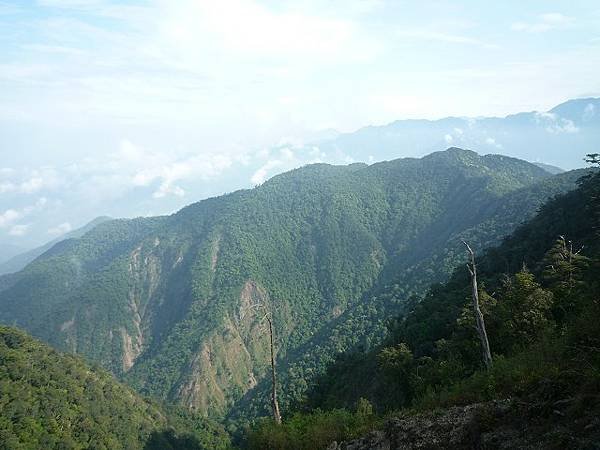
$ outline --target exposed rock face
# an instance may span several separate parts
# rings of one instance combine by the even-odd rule
[[[161,267],[160,258],[152,252],[160,245],[160,240],[156,236],[150,249],[145,249],[141,246],[137,247],[131,254],[128,269],[129,275],[132,282],[128,295],[128,304],[133,331],[131,333],[123,327],[120,329],[122,340],[122,371],[127,372],[144,349],[145,340],[144,331],[144,319],[146,307],[154,295],[159,285],[161,274]]]
[[[439,415],[434,414],[400,417],[389,420],[382,431],[373,431],[366,436],[352,441],[332,444],[327,450],[361,450],[372,449],[381,450],[404,449],[467,449],[480,448],[481,438],[478,432],[477,415],[482,409],[483,405],[471,405],[466,407],[458,407],[452,408]],[[497,411],[502,411],[502,407],[498,405]]]
[[[220,247],[220,243],[221,237],[219,234],[214,241],[213,241],[211,249],[211,271],[214,273],[217,265]]]
[[[374,431],[361,438],[339,443],[333,442],[326,450],[380,450],[413,449],[449,450],[460,449],[496,449],[500,450],[521,449],[600,449],[600,420],[593,416],[585,416],[579,420],[567,418],[561,410],[566,407],[565,401],[553,403],[556,408],[548,414],[540,414],[540,405],[512,402],[506,400],[450,408],[443,411],[411,416],[407,415],[388,420],[382,430]]]
[[[267,301],[268,296],[265,290],[254,281],[248,280],[242,289],[237,317],[225,319],[223,328],[203,344],[190,366],[186,380],[179,389],[177,397],[183,405],[193,410],[204,412],[221,413],[236,399],[230,394],[234,392],[245,392],[257,386],[257,379],[266,368],[268,344],[266,336],[261,332],[259,320],[262,316],[250,306]]]

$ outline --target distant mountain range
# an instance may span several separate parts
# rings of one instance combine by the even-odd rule
[[[13,244],[9,242],[0,243],[0,264],[1,264],[17,255],[26,251],[23,247]]]
[[[110,217],[98,217],[79,229],[71,231],[39,247],[26,251],[21,251],[3,262],[0,262],[0,275],[17,272],[22,269],[28,264],[47,251],[59,242],[68,239],[80,237],[87,232],[92,229],[97,225],[111,219]]]
[[[550,164],[566,169],[582,167],[585,154],[597,152],[600,144],[600,98],[585,98],[566,101],[546,112],[524,112],[500,118],[492,117],[450,117],[437,120],[400,120],[381,126],[368,126],[351,133],[337,134],[328,131],[325,138],[316,138],[309,146],[318,146],[321,151],[333,155],[340,154],[358,161],[376,161],[407,157],[419,157],[450,145],[472,149],[481,154],[497,153],[515,157],[529,161]]]
[[[157,160],[167,162],[165,167],[147,167],[142,163],[113,160],[108,166],[86,167],[85,177],[69,170],[58,162],[49,171],[50,183],[30,194],[14,191],[0,194],[0,215],[9,210],[22,215],[21,219],[0,226],[0,263],[16,254],[3,246],[14,245],[27,249],[40,245],[40,237],[44,236],[60,222],[68,222],[77,228],[98,215],[117,217],[138,217],[171,213],[194,201],[262,183],[277,174],[311,163],[346,164],[354,162],[372,163],[404,157],[418,157],[453,146],[470,149],[480,154],[502,154],[567,170],[583,167],[585,154],[597,152],[600,139],[600,98],[569,100],[546,112],[524,112],[501,118],[482,117],[478,118],[452,117],[435,120],[399,120],[386,125],[365,127],[350,133],[339,133],[330,129],[315,133],[300,143],[293,139],[272,148],[243,148],[235,155],[224,155],[224,159],[215,166],[202,148],[171,160],[167,154]],[[24,181],[16,175],[12,178],[5,174],[2,182],[18,186]],[[90,180],[94,180],[96,195],[90,195]],[[143,153],[147,150],[130,143],[135,150]],[[116,147],[110,157],[118,157],[120,149]],[[49,202],[43,207],[34,207],[41,200]],[[21,226],[15,230],[10,229],[15,225]],[[148,176],[156,178],[146,182]]]
[[[555,174],[563,173],[564,171],[563,169],[558,167],[547,164],[541,163],[533,163],[537,166],[545,170],[549,173],[554,175]]]

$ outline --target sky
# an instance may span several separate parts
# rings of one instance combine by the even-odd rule
[[[0,1],[0,240],[26,246],[42,243],[100,215],[125,216],[164,214],[202,198],[258,184],[279,171],[313,161],[347,162],[342,155],[305,154],[301,159],[281,145],[307,141],[332,128],[345,133],[367,125],[409,118],[435,119],[447,116],[502,116],[520,111],[545,111],[566,99],[600,95],[600,6],[597,1],[476,1],[330,0],[156,0],[140,1],[76,0]]]

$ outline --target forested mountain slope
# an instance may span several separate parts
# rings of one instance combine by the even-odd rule
[[[493,359],[490,368],[484,365],[472,307],[470,274],[466,267],[460,264],[448,282],[432,286],[422,300],[414,304],[406,315],[398,317],[383,344],[369,351],[342,354],[319,379],[300,409],[289,412],[282,426],[275,426],[269,421],[260,422],[248,436],[249,448],[296,449],[330,448],[336,449],[405,448],[489,448],[582,449],[597,448],[600,438],[600,277],[600,171],[582,177],[577,189],[548,201],[534,218],[521,226],[498,246],[481,253],[477,259],[480,302]],[[397,288],[383,289],[380,295],[390,301],[397,299]],[[591,155],[590,161],[600,164],[599,155]]]
[[[205,413],[220,415],[233,409],[258,413],[265,404],[263,379],[268,365],[268,342],[260,323],[260,315],[249,307],[259,301],[273,307],[284,406],[301,397],[312,380],[337,353],[360,346],[368,348],[384,337],[387,318],[401,313],[411,295],[421,293],[430,282],[443,281],[463,256],[459,239],[465,238],[478,248],[493,245],[536,211],[543,200],[573,188],[579,173],[569,172],[553,176],[531,163],[497,155],[480,156],[473,152],[454,148],[419,159],[403,159],[370,165],[357,164],[346,166],[312,165],[275,177],[259,187],[192,204],[172,216],[105,222],[78,239],[63,241],[15,275],[0,277],[0,322],[22,327],[59,349],[80,353],[122,377],[141,392],[176,401]],[[398,284],[393,299],[375,295],[393,280]]]
[[[496,299],[510,286],[526,283],[556,290],[551,296],[557,304],[557,297],[568,297],[558,287],[558,272],[574,285],[568,287],[571,306],[554,305],[556,318],[559,322],[565,320],[564,315],[575,316],[578,311],[569,309],[583,297],[598,295],[599,288],[597,274],[600,251],[598,236],[600,232],[600,173],[592,177],[587,177],[581,187],[547,202],[536,216],[518,228],[498,246],[490,248],[477,259],[480,285],[486,316],[491,323],[490,346],[498,353],[504,353],[510,345],[507,334],[495,335],[501,325],[499,316],[493,316],[502,300]],[[422,300],[414,305],[405,317],[399,317],[384,345],[391,346],[402,343],[418,358],[438,357],[443,353],[440,348],[443,342],[459,341],[467,336],[474,338],[473,334],[467,331],[462,315],[469,312],[470,290],[469,274],[465,266],[458,266],[447,283],[432,285]],[[313,393],[313,405],[325,407],[351,406],[361,397],[369,398],[382,408],[398,404],[405,400],[390,396],[389,384],[377,361],[381,347],[368,352],[344,355],[328,369],[328,374],[321,379]],[[480,367],[480,354],[476,345],[468,349],[461,348],[456,357],[469,355],[463,363],[467,373]],[[383,297],[393,299],[398,295],[397,289],[389,288],[380,293]],[[528,325],[524,322],[514,325],[513,333],[526,333]],[[509,279],[519,273],[520,279]],[[509,317],[502,316],[504,321],[509,322]],[[569,253],[573,244],[573,254]]]
[[[23,252],[17,254],[4,262],[0,262],[0,275],[17,272],[22,269],[28,264],[58,243],[64,240],[74,238],[79,238],[99,224],[111,219],[108,217],[97,217],[82,227],[71,231],[39,247]]]
[[[102,370],[89,368],[79,357],[61,354],[18,330],[8,327],[0,327],[0,448],[9,450],[42,449],[97,449],[118,450],[151,449],[162,450],[174,448],[194,450],[228,448],[228,438],[222,429],[206,420],[171,411],[140,397],[129,388],[119,383],[110,375]]]

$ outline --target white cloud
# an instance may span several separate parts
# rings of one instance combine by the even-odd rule
[[[0,193],[5,193],[12,192],[17,188],[15,184],[11,182],[4,182],[0,183]]]
[[[512,24],[512,29],[518,31],[523,31],[531,33],[543,33],[551,30],[567,28],[575,22],[575,18],[558,13],[548,13],[539,15],[536,22],[517,22]]]
[[[576,126],[572,120],[559,117],[556,114],[547,112],[537,112],[535,118],[536,122],[541,125],[544,126],[546,131],[553,134],[568,133],[577,133],[581,130]]]
[[[176,151],[152,150],[136,145],[126,138],[120,142],[118,150],[110,153],[103,160],[95,159],[86,159],[68,167],[69,176],[74,182],[73,191],[82,188],[100,190],[104,195],[119,196],[134,188],[157,186],[152,195],[153,198],[163,198],[171,195],[181,197],[185,195],[186,191],[183,185],[187,184],[196,186],[202,181],[209,181],[218,177],[235,164],[248,164],[248,157],[244,154],[232,155],[214,152],[193,153]]]
[[[586,105],[583,115],[583,120],[589,120],[595,117],[596,112],[594,104],[590,103],[591,104]]]
[[[39,177],[34,177],[30,179],[23,182],[20,187],[21,192],[26,193],[33,193],[40,190],[44,185],[44,181],[43,178]]]
[[[501,149],[503,148],[502,144],[498,143],[494,138],[490,137],[487,137],[485,141],[486,144],[492,146],[496,148]]]
[[[320,163],[324,163],[322,162],[326,161],[327,155],[326,153],[322,151],[319,147],[315,146],[313,146],[309,151],[309,158],[310,156],[309,164]]]
[[[574,124],[574,122],[568,119],[560,119],[560,121],[553,125],[546,127],[546,130],[551,133],[577,133],[581,130]]]
[[[62,235],[72,230],[72,226],[69,222],[65,222],[60,224],[55,227],[48,229],[48,234],[55,235]]]
[[[251,178],[251,183],[254,185],[259,185],[265,182],[269,172],[273,169],[280,167],[284,163],[280,160],[270,160],[256,171]]]
[[[8,233],[9,235],[18,237],[23,236],[27,233],[30,227],[30,224],[23,224],[19,225],[15,225],[11,227]]]
[[[150,165],[142,169],[138,169],[132,178],[133,185],[142,186],[147,186],[155,182],[161,183],[158,189],[153,195],[156,198],[161,198],[171,194],[178,196],[182,196],[186,193],[177,183],[185,181],[190,181],[197,180],[206,181],[218,176],[225,170],[232,166],[233,162],[232,158],[226,155],[220,155],[200,154],[167,161],[162,165]],[[157,154],[149,154],[149,160],[162,160],[161,156]]]
[[[13,179],[0,182],[0,193],[9,193],[32,194],[40,191],[44,189],[54,189],[62,184],[57,173],[53,168],[44,167],[32,170],[27,169],[20,173],[12,169],[4,173]],[[4,175],[1,171],[0,176]]]
[[[338,148],[332,149],[328,154],[319,147],[315,145],[301,146],[285,146],[280,148],[274,149],[267,153],[259,153],[266,161],[253,173],[250,179],[252,185],[259,185],[263,183],[270,177],[282,172],[290,170],[309,164],[325,163],[336,164],[350,164],[356,162],[354,158]],[[371,155],[370,162],[374,161]]]
[[[289,148],[285,147],[279,150],[279,157],[277,158],[270,159],[257,170],[255,171],[250,180],[253,185],[259,185],[264,183],[273,169],[278,169],[280,171],[296,167],[302,164],[300,160],[296,158],[295,153]],[[314,159],[319,159],[321,153],[318,147],[313,147],[311,153]]]
[[[46,205],[47,201],[46,197],[42,197],[37,200],[35,204],[24,207],[25,208],[17,209],[11,208],[4,211],[4,213],[0,214],[0,228],[6,228],[13,225],[13,223],[44,207]]]
[[[9,209],[4,212],[5,213],[0,214],[0,228],[4,228],[9,226],[13,222],[20,219],[23,215],[23,213],[14,209]]]
[[[447,144],[451,144],[453,141],[454,140],[452,135],[448,134],[447,133],[444,137],[444,139]]]
[[[549,107],[551,103],[596,88],[600,52],[588,42],[598,32],[578,18],[582,38],[556,41],[551,49],[539,47],[538,36],[521,34],[518,39],[498,39],[514,19],[559,29],[575,24],[572,19],[554,12],[540,16],[497,17],[496,11],[477,12],[467,21],[457,7],[438,7],[380,0],[278,2],[258,0],[147,0],[133,6],[111,0],[40,0],[41,8],[19,3],[19,9],[33,13],[8,20],[3,35],[14,37],[1,46],[10,57],[0,64],[0,120],[8,132],[0,149],[2,165],[18,167],[18,171],[0,171],[1,213],[8,209],[20,212],[41,193],[51,198],[52,209],[59,198],[65,208],[48,214],[42,227],[32,216],[21,221],[34,222],[29,235],[47,236],[46,231],[65,219],[78,226],[76,213],[91,219],[89,211],[117,215],[171,212],[194,200],[252,184],[259,184],[276,173],[309,162],[345,162],[343,151],[328,146],[327,155],[319,150],[298,147],[314,129],[333,127],[345,132],[360,126],[407,118],[434,118],[449,115],[501,114]],[[460,129],[446,128],[437,137],[455,145],[470,143]],[[556,121],[543,122],[539,129],[563,133],[576,132],[575,124]],[[507,51],[485,51],[500,41]],[[269,150],[276,142],[290,151]],[[22,167],[40,160],[38,169]],[[247,169],[235,171],[236,166],[247,164]],[[125,137],[116,148],[107,147]],[[6,2],[0,1],[0,15]]]
[[[172,185],[166,182],[162,182],[158,189],[158,190],[153,193],[153,198],[162,198],[168,195],[174,195],[179,197],[183,197],[185,195],[185,191],[181,187]]]
[[[211,1],[182,1],[175,8],[171,2],[166,3],[166,19],[161,25],[161,31],[166,40],[180,49],[180,53],[194,60],[201,56],[197,49],[217,45],[226,51],[245,56],[307,56],[311,58],[322,56],[338,58],[341,52],[348,50],[348,45],[353,44],[354,25],[346,20],[322,17],[296,11],[282,11],[272,10],[253,0],[222,0],[217,2]]]

